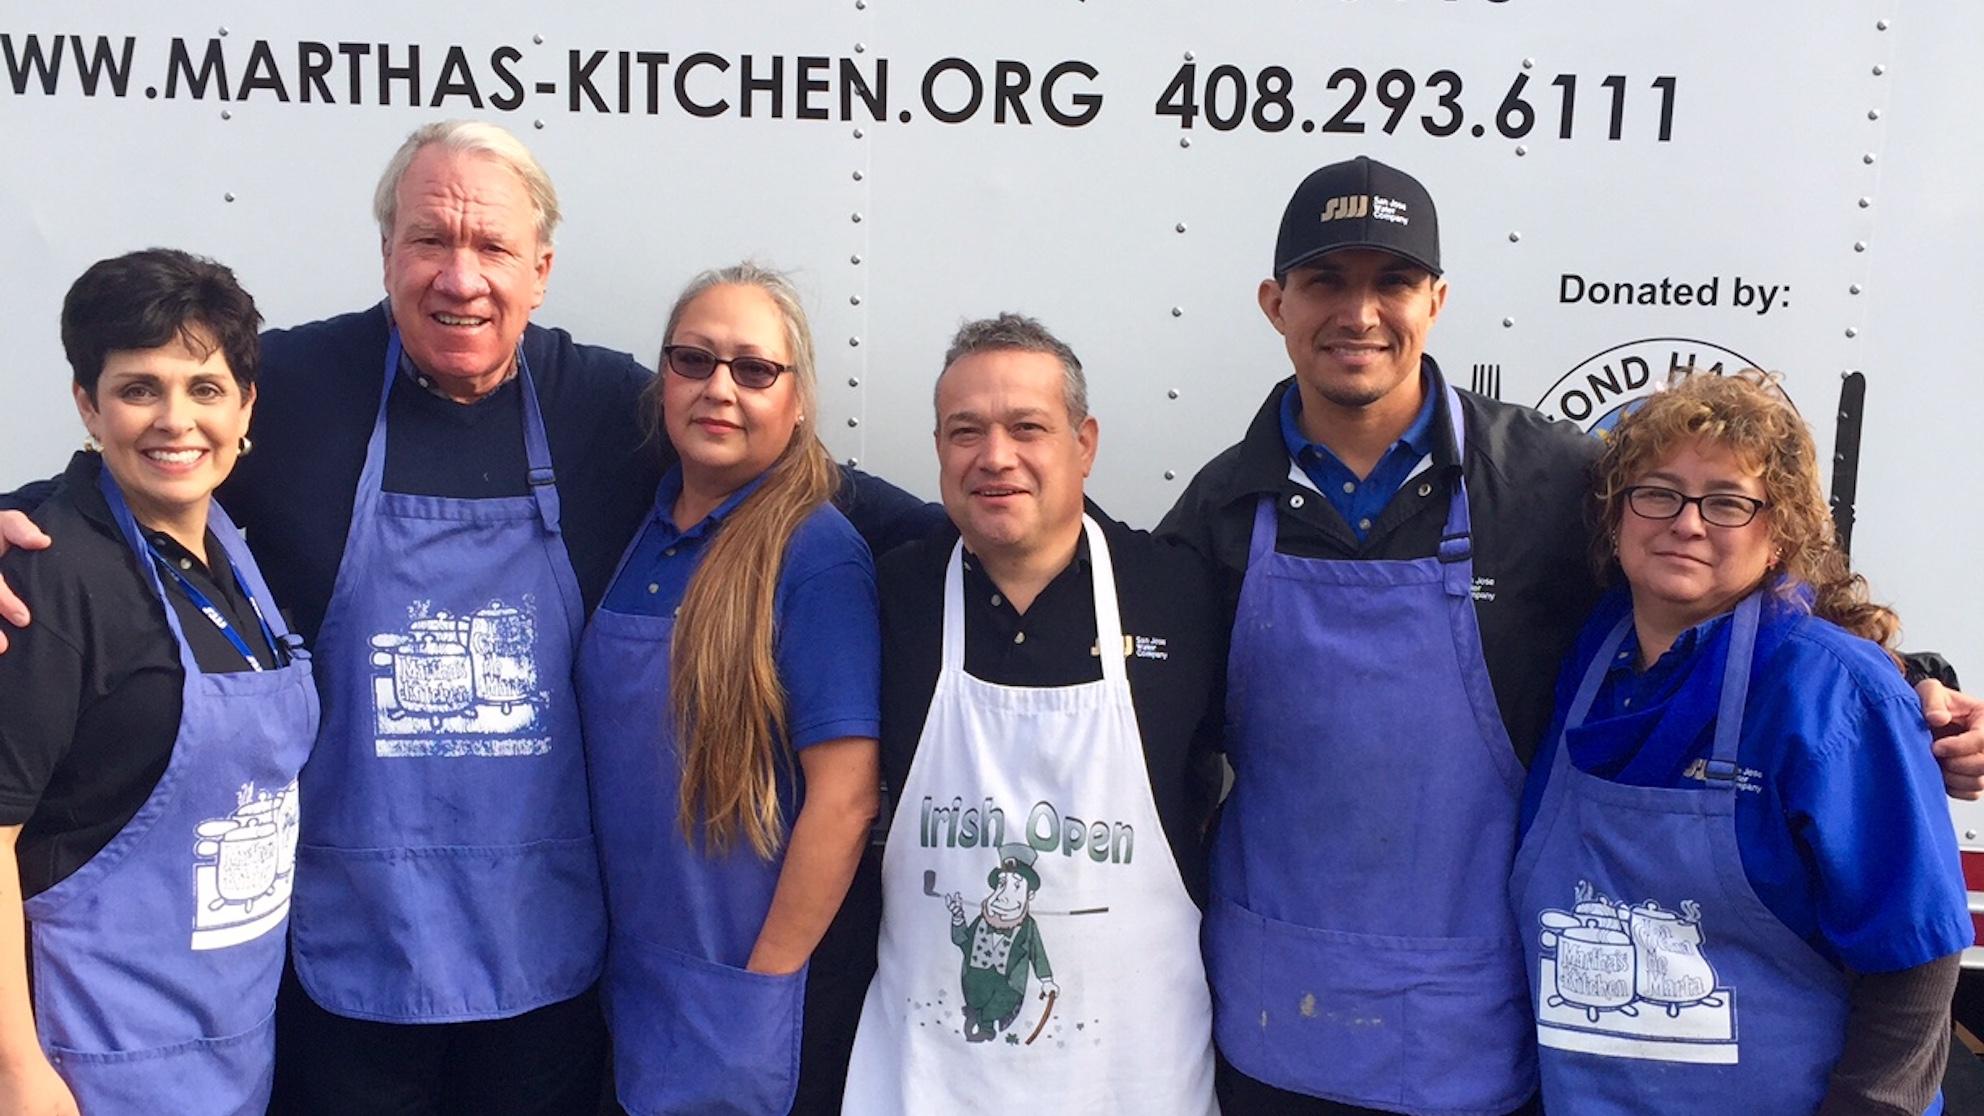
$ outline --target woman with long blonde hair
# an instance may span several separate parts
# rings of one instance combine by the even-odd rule
[[[1767,374],[1683,376],[1620,422],[1594,473],[1603,566],[1625,585],[1603,601],[1581,635],[1559,681],[1556,720],[1531,769],[1511,893],[1524,941],[1536,1017],[1543,1102],[1552,1111],[1596,1114],[1710,1112],[1736,1105],[1747,1113],[1938,1112],[1958,956],[1972,936],[1943,789],[1921,713],[1890,651],[1898,626],[1839,553],[1809,431]]]
[[[785,276],[749,263],[697,276],[668,316],[661,372],[649,397],[654,417],[681,460],[659,484],[653,517],[636,538],[584,637],[578,670],[595,824],[608,900],[610,940],[603,984],[620,1103],[635,1114],[695,1111],[783,1114],[796,1088],[805,963],[841,904],[878,806],[879,642],[872,560],[861,538],[829,502],[840,477],[818,436],[813,346],[798,295]]]

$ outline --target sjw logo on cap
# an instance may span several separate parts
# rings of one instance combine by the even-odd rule
[[[1371,199],[1369,195],[1358,194],[1335,197],[1328,200],[1321,213],[1321,221],[1325,223],[1340,219],[1349,219],[1365,217],[1369,214]]]

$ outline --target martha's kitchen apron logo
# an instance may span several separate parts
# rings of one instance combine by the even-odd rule
[[[1582,361],[1551,386],[1536,407],[1550,419],[1573,422],[1588,433],[1606,434],[1637,402],[1667,384],[1673,371],[1690,366],[1716,374],[1764,366],[1737,351],[1709,341],[1677,337],[1658,337],[1633,341],[1604,350]]]

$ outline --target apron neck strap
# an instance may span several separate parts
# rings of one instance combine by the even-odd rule
[[[1084,514],[1083,529],[1090,558],[1098,652],[1105,682],[1121,682],[1127,679],[1126,661],[1123,652],[1123,635],[1112,562],[1107,542],[1095,520]],[[961,537],[953,549],[946,570],[944,593],[941,671],[963,673],[965,658],[964,606],[962,565],[963,543]]]
[[[515,354],[521,399],[529,493],[535,503],[546,532],[558,534],[561,511],[546,431],[528,363],[520,343]],[[373,494],[382,490],[387,439],[387,418],[392,391],[400,369],[404,346],[396,323],[389,326],[389,337],[384,364],[381,392],[355,502],[369,502]]]
[[[1707,767],[1709,778],[1734,781],[1743,716],[1760,622],[1764,589],[1752,593],[1738,604],[1731,621],[1730,638],[1715,732],[1712,757]]]

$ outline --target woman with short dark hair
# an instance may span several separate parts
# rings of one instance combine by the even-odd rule
[[[248,447],[261,316],[227,267],[181,252],[157,248],[97,262],[70,289],[61,316],[76,405],[90,438],[32,519],[56,540],[42,557],[0,556],[0,572],[36,600],[36,623],[15,633],[0,675],[0,838],[19,872],[0,870],[0,1111],[97,1114],[168,1111],[247,1115],[265,1110],[272,1080],[274,999],[282,967],[299,809],[295,781],[316,732],[318,707],[307,659],[287,630],[239,534],[211,495]]]

